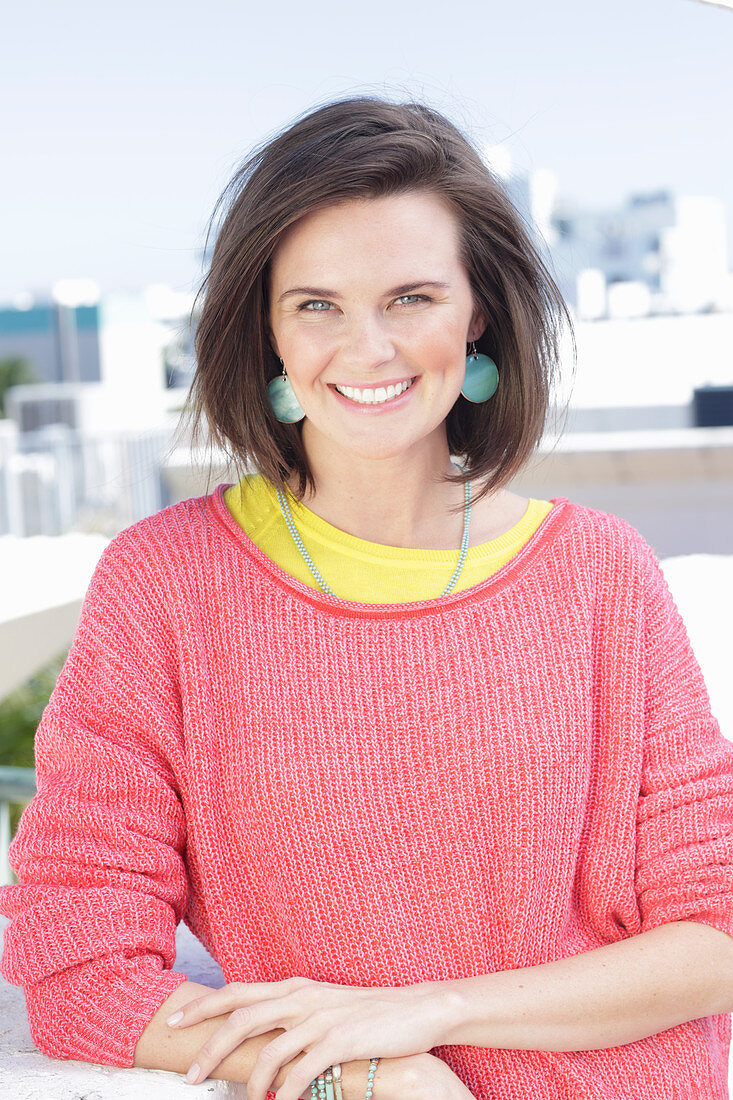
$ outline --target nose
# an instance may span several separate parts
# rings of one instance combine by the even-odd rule
[[[358,318],[352,318],[344,335],[339,358],[344,367],[359,372],[369,372],[375,370],[392,361],[396,354],[393,341],[386,328],[386,324],[376,317],[371,315]]]

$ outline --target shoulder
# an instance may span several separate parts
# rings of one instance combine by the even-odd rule
[[[200,560],[201,552],[207,541],[206,534],[211,522],[209,496],[203,495],[177,502],[139,520],[118,532],[105,547],[98,561],[95,576],[108,581],[116,577],[120,584],[151,577],[178,573],[182,562]]]
[[[567,551],[576,567],[591,570],[597,583],[602,587],[618,588],[623,587],[635,588],[651,575],[660,571],[659,559],[654,548],[636,527],[619,515],[560,498],[566,502],[567,518],[564,530]]]
[[[585,537],[591,544],[604,544],[610,542],[632,540],[636,538],[642,538],[640,532],[622,517],[614,513],[605,511],[574,501],[568,501],[567,505],[573,527]],[[558,498],[564,501],[568,498]]]

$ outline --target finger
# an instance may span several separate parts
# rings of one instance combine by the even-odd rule
[[[266,1091],[273,1088],[273,1082],[282,1068],[305,1051],[309,1051],[317,1044],[322,1047],[328,1036],[333,1036],[333,1012],[326,1009],[311,1014],[304,1022],[290,1027],[264,1045],[256,1058],[247,1082],[247,1100],[266,1100]],[[336,1060],[343,1062],[349,1062],[343,1042],[342,1030],[340,1046],[344,1055]],[[299,1092],[309,1085],[312,1078],[307,1078],[294,1096],[294,1100],[298,1100]],[[334,1048],[332,1041],[328,1049]]]
[[[289,1072],[280,1088],[275,1093],[275,1100],[300,1100],[301,1094],[306,1093],[312,1081],[325,1072],[327,1068],[337,1062],[343,1062],[351,1059],[339,1053],[332,1043],[324,1041],[313,1047],[305,1054]]]
[[[180,1007],[178,1011],[167,1018],[166,1023],[172,1027],[185,1027],[203,1020],[234,1011],[241,1006],[263,1001],[268,997],[282,996],[282,982],[274,983],[242,983],[234,982],[196,998]]]
[[[278,1074],[280,1068],[288,1062],[293,1057],[286,1052],[286,1046],[292,1050],[293,1044],[292,1033],[284,1033],[260,1049],[247,1081],[247,1100],[266,1100],[266,1096]],[[290,1042],[286,1044],[281,1041],[286,1037],[290,1037]],[[298,1052],[302,1049],[298,1045]]]
[[[273,1089],[273,1083],[282,1067],[286,1065],[300,1054],[323,1040],[325,1029],[317,1016],[282,1033],[264,1045],[259,1052],[247,1081],[247,1100],[266,1100],[266,1092]],[[303,1091],[304,1085],[310,1085],[311,1077],[303,1085],[299,1091]],[[294,1095],[294,1100],[298,1100],[299,1092]]]
[[[283,1033],[264,1045],[256,1057],[247,1084],[247,1100],[266,1100],[267,1091],[273,1089],[273,1083],[280,1070],[306,1049],[307,1035],[313,1036],[313,1026],[301,1025]]]
[[[166,1023],[169,1027],[178,1028],[186,1027],[205,1019],[230,1011],[242,1002],[236,999],[236,994],[231,985],[226,985],[219,989],[194,999],[179,1007],[177,1011],[166,1019]]]
[[[200,1048],[189,1069],[186,1078],[189,1083],[197,1084],[206,1079],[219,1064],[248,1037],[270,1030],[270,1025],[256,1022],[255,1010],[248,1006],[233,1011]]]

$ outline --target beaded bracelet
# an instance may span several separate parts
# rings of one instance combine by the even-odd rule
[[[326,1093],[325,1092],[325,1079],[323,1075],[319,1075],[317,1079],[311,1082],[311,1097],[315,1100],[325,1100]]]
[[[336,1100],[343,1100],[343,1097],[341,1085],[341,1065],[337,1063],[331,1067],[332,1071],[335,1095]]]
[[[327,1068],[324,1073],[311,1082],[310,1088],[312,1100],[343,1100],[341,1086],[341,1064],[337,1064]],[[380,1058],[371,1058],[367,1078],[367,1083],[365,1095],[365,1100],[371,1100],[373,1093],[373,1087],[374,1079]]]
[[[374,1079],[380,1058],[371,1058],[370,1063],[367,1080],[367,1084],[365,1096],[366,1100],[370,1100],[373,1093],[373,1085]]]
[[[316,1097],[320,1100],[335,1100],[334,1095],[332,1072],[332,1067],[329,1067],[323,1075],[319,1075],[315,1082],[311,1082],[311,1096]]]

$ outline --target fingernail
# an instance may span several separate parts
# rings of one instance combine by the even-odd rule
[[[172,1026],[179,1022],[183,1017],[183,1011],[178,1011],[169,1017],[166,1022],[170,1026]]]
[[[195,1062],[190,1068],[186,1076],[187,1083],[194,1083],[200,1072],[200,1066]]]

